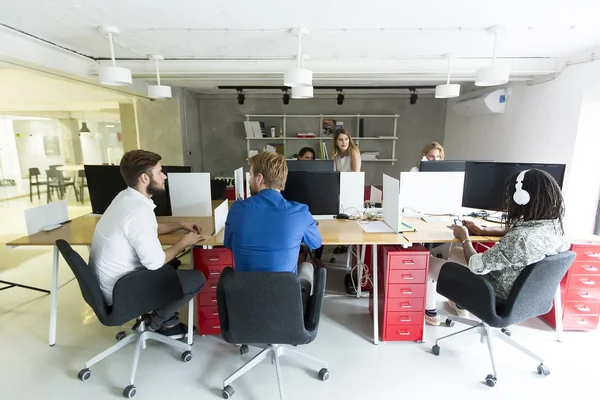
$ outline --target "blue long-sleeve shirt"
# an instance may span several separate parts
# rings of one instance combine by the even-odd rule
[[[224,245],[233,252],[234,262],[236,271],[270,272],[297,272],[299,249],[302,242],[312,249],[319,248],[322,244],[322,239],[315,221],[308,209],[307,205],[285,200],[281,194],[274,190],[266,189],[245,200],[239,200],[234,203],[229,211],[225,227]]]

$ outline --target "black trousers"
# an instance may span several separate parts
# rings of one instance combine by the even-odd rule
[[[203,287],[206,281],[204,274],[200,271],[196,270],[177,270],[177,274],[179,278],[183,292],[183,296],[182,298],[156,310],[154,310],[151,323],[155,329],[161,326],[170,326],[178,324],[179,320],[176,313],[180,308],[188,303]]]

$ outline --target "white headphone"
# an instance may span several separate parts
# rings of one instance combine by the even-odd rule
[[[513,199],[517,205],[525,205],[529,203],[530,199],[530,194],[526,191],[522,189],[523,182],[525,175],[528,170],[524,170],[517,177],[515,186],[516,190],[513,196]]]

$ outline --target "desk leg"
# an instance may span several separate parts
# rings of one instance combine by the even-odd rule
[[[379,323],[378,319],[379,315],[378,308],[378,274],[377,245],[373,243],[372,248],[372,258],[373,280],[372,284],[373,288],[373,337],[373,341],[375,345],[378,345],[379,339]]]
[[[555,294],[554,299],[555,316],[556,326],[557,341],[560,342],[562,341],[563,327],[562,303],[561,300],[561,289],[560,285],[559,285]]]
[[[49,338],[49,345],[54,346],[56,342],[57,313],[57,306],[58,284],[58,275],[59,253],[57,246],[55,244],[54,248],[53,259],[53,263],[51,283],[51,296],[50,315]]]
[[[355,248],[356,250],[357,260],[358,266],[357,279],[356,286],[357,298],[361,298],[362,296],[362,286],[363,266],[364,254],[362,258],[359,257],[359,255],[358,244]],[[352,258],[352,253],[353,252],[349,251],[348,255],[348,259]],[[349,246],[349,250],[353,249],[352,248],[352,246]]]
[[[193,325],[194,321],[193,317],[194,313],[194,300],[195,296],[190,300],[189,304],[188,319],[188,333],[187,342],[189,346],[193,345],[193,339],[194,341],[193,334]]]

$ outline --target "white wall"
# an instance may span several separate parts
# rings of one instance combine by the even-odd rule
[[[0,179],[19,179],[21,176],[20,168],[12,120],[6,117],[0,116]]]
[[[587,221],[595,219],[595,208],[593,214],[571,213],[580,207],[581,199],[578,194],[586,184],[575,178],[576,167],[573,163],[580,126],[580,117],[586,88],[600,81],[600,66],[597,62],[568,67],[557,79],[547,83],[531,86],[521,83],[511,84],[513,94],[507,98],[506,113],[468,118],[459,116],[451,110],[456,100],[449,101],[448,107],[444,145],[447,159],[480,159],[511,162],[543,162],[568,164],[563,191],[567,207],[566,224],[570,233],[574,232],[587,231]],[[581,137],[584,144],[588,134],[582,132]],[[470,97],[465,95],[461,100]]]

